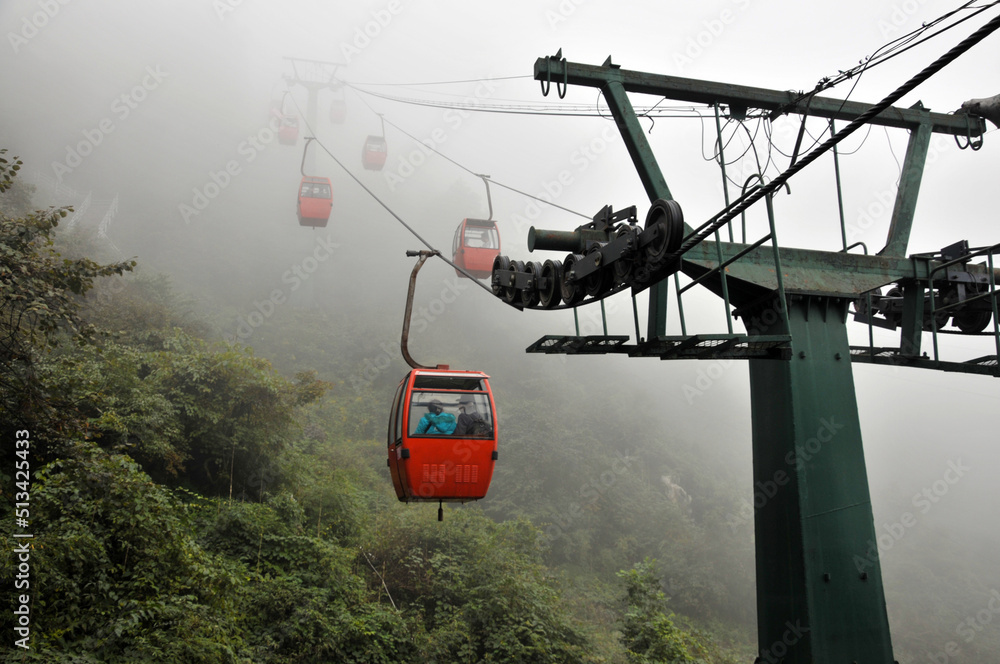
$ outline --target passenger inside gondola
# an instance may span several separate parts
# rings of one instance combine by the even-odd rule
[[[492,435],[492,426],[487,422],[488,413],[486,417],[478,411],[475,395],[466,395],[461,398],[458,406],[460,413],[457,420],[457,425],[454,433],[456,436],[471,437],[487,436]]]
[[[418,434],[439,435],[450,435],[456,430],[457,422],[455,415],[451,413],[445,412],[442,402],[437,399],[433,399],[427,406],[428,412],[423,415],[418,424],[414,433]]]
[[[465,232],[465,240],[466,246],[474,248],[497,249],[498,245],[496,241],[497,235],[493,228],[467,226]]]

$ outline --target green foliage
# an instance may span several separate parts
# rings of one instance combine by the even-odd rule
[[[37,363],[44,353],[71,340],[79,344],[85,344],[94,334],[94,327],[84,323],[79,314],[80,299],[99,277],[122,274],[132,269],[134,262],[128,261],[102,265],[85,258],[73,259],[64,258],[53,249],[53,234],[59,220],[66,216],[68,208],[37,211],[22,218],[13,218],[0,213],[0,374],[0,431],[7,440],[12,429],[30,427],[35,434],[63,432],[72,422],[73,402],[58,402],[38,375]],[[0,191],[11,191],[20,163],[0,160]]]
[[[15,178],[23,163],[15,157],[12,161],[2,156],[6,154],[7,149],[0,149],[0,195],[0,216],[9,218],[22,216],[28,213],[31,207],[31,197],[35,190],[34,186],[26,184]]]
[[[254,356],[249,350],[232,347],[215,349],[176,330],[164,339],[159,351],[147,351],[109,341],[99,353],[96,348],[86,348],[52,357],[41,364],[38,378],[62,396],[63,402],[76,398],[80,412],[87,416],[88,433],[109,447],[130,453],[160,482],[183,483],[205,493],[219,495],[253,493],[253,487],[246,486],[246,479],[262,472],[280,480],[281,472],[276,461],[296,428],[293,410],[321,397],[326,384],[305,371],[292,382],[275,374],[267,361]]]
[[[112,334],[118,342],[153,351],[161,348],[166,337],[172,336],[174,330],[179,329],[189,336],[204,338],[207,328],[196,315],[194,301],[177,293],[167,275],[161,274],[150,275],[138,271],[134,276],[122,279],[103,279],[96,281],[82,311],[82,315],[98,328]],[[75,251],[99,250],[97,246],[91,247],[80,234],[72,236],[73,242],[80,245]]]
[[[232,593],[238,579],[223,559],[205,552],[192,538],[188,511],[126,456],[108,454],[86,443],[76,444],[73,458],[51,463],[36,474],[31,494],[36,546],[32,552],[33,648],[39,652],[77,653],[101,661],[232,662],[241,643],[231,620]],[[4,579],[10,579],[13,569],[12,538],[5,536]]]
[[[711,615],[725,594],[706,533],[720,517],[675,505],[655,489],[662,470],[683,464],[654,452],[660,442],[617,439],[614,426],[594,417],[553,417],[542,382],[497,395],[504,404],[502,459],[485,515],[478,505],[448,510],[444,523],[435,522],[433,506],[400,506],[388,481],[382,437],[388,397],[405,368],[382,337],[380,322],[282,306],[253,336],[275,359],[274,365],[243,346],[208,343],[189,305],[161,275],[121,279],[132,263],[102,265],[82,256],[94,250],[78,232],[56,242],[55,227],[64,210],[9,215],[7,211],[28,209],[30,190],[13,179],[19,166],[0,158],[0,284],[0,413],[4,426],[32,430],[32,518],[34,529],[32,648],[25,661],[66,662],[621,662],[614,635],[620,608],[610,596],[614,570],[653,551],[664,552],[675,572],[695,571],[678,583],[685,605]],[[680,630],[654,597],[624,613],[635,643],[670,644],[689,656],[724,662],[698,636]],[[596,592],[579,579],[570,604],[552,564],[588,569],[586,579],[606,579]],[[9,584],[14,570],[8,519],[0,581]],[[556,523],[556,537],[538,530]],[[12,613],[0,618],[8,634]],[[460,351],[475,356],[471,342]]]
[[[428,522],[432,515],[424,510],[419,518],[391,518],[380,524],[379,541],[371,548],[370,560],[398,607],[419,619],[422,628],[416,637],[421,661],[458,662],[578,662],[590,660],[587,638],[561,605],[559,593],[548,577],[535,543],[539,532],[524,519],[497,524],[485,518],[476,509],[449,510],[443,523]]]
[[[625,647],[628,662],[638,664],[685,664],[703,661],[707,646],[699,638],[678,628],[674,621],[676,617],[667,607],[667,600],[660,586],[660,581],[656,573],[655,561],[648,559],[618,573],[625,583],[624,603],[625,608],[622,624],[622,642]]]
[[[607,395],[601,409],[574,412],[569,408],[553,409],[548,384],[507,381],[498,376],[493,385],[498,403],[517,415],[501,419],[501,461],[497,469],[485,511],[498,520],[524,515],[542,528],[547,561],[552,565],[592,571],[610,580],[621,567],[652,557],[660,559],[676,610],[703,621],[722,619],[752,625],[754,600],[751,532],[732,530],[726,520],[737,508],[737,489],[721,474],[720,464],[705,465],[705,460],[685,451],[673,435],[655,435],[646,420],[629,422],[630,429],[639,433],[621,436],[621,421],[607,413],[628,413],[636,410],[627,396]],[[581,403],[593,397],[566,380],[560,386],[560,401]],[[668,475],[692,492],[690,501],[672,499],[662,479]]]
[[[259,504],[215,500],[202,505],[202,543],[240,567],[243,580],[238,593],[238,613],[249,651],[255,661],[279,662],[326,661],[351,662],[398,662],[408,650],[409,636],[398,613],[370,600],[364,581],[354,571],[355,551],[307,534],[304,510],[288,492],[282,492]]]

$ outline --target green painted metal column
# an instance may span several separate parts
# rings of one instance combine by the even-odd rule
[[[672,195],[621,82],[609,79],[600,87],[607,102],[648,197],[651,202],[659,198],[672,201]],[[666,334],[666,323],[668,303],[668,284],[664,281],[650,286],[646,339],[653,340]],[[689,227],[685,226],[685,233],[691,231]]]
[[[791,296],[788,314],[793,353],[790,361],[750,360],[755,502],[755,533],[759,655],[763,664],[893,664],[893,660],[846,329],[847,300],[826,297]],[[786,332],[773,306],[744,322],[771,335]]]

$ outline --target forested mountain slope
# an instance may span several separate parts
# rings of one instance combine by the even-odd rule
[[[29,525],[3,520],[4,550],[0,579],[10,588],[19,572],[15,533],[32,533],[26,585],[30,619],[18,623],[13,596],[1,621],[6,634],[26,623],[25,641],[3,644],[7,661],[92,662],[503,662],[734,661],[709,635],[674,623],[654,567],[646,562],[619,580],[615,574],[660,547],[666,555],[696,556],[700,536],[691,510],[647,494],[657,481],[635,472],[634,450],[604,447],[600,432],[592,432],[579,468],[537,467],[535,476],[518,471],[553,453],[561,423],[531,424],[545,406],[518,402],[516,390],[502,390],[507,436],[495,493],[487,503],[449,509],[442,524],[426,506],[401,506],[392,494],[384,464],[382,430],[388,386],[400,375],[394,368],[366,383],[345,381],[369,351],[364,322],[288,307],[275,317],[270,336],[295,343],[255,349],[221,340],[212,317],[198,314],[159,276],[132,273],[133,261],[101,265],[81,256],[93,247],[80,234],[57,238],[60,209],[30,213],[29,191],[8,179],[2,223],[2,435],[4,441],[29,440],[2,470],[4,499],[13,511],[14,490],[26,489]],[[625,544],[628,521],[606,534],[612,488],[643,509],[633,519],[667,510],[648,528],[673,527],[678,543],[661,547],[662,533]],[[590,502],[578,495],[579,511],[560,492],[585,474],[603,472],[615,459],[625,472]],[[710,592],[686,587],[686,603],[706,617],[727,614]],[[550,529],[554,519],[567,508],[574,519],[572,540]],[[11,471],[20,457],[31,479],[18,487]]]
[[[62,233],[58,208],[32,213],[31,188],[20,184],[7,158],[0,221],[0,363],[0,434],[7,452],[0,477],[8,515],[15,509],[15,461],[30,465],[30,650],[5,642],[4,661],[91,662],[747,662],[754,660],[753,501],[744,429],[723,436],[726,425],[664,377],[649,381],[655,367],[616,364],[612,358],[525,357],[523,349],[538,320],[523,318],[524,329],[496,323],[489,306],[452,281],[430,279],[430,293],[461,292],[461,303],[422,315],[410,347],[419,359],[490,372],[499,409],[500,455],[489,496],[479,503],[448,507],[440,524],[432,506],[397,502],[385,467],[384,428],[392,392],[407,369],[397,350],[402,308],[370,306],[363,291],[350,283],[319,298],[293,299],[268,311],[264,324],[238,332],[255,304],[233,299],[210,283],[198,293],[170,285],[184,278],[109,259],[86,226]],[[946,531],[933,551],[901,540],[884,568],[899,661],[914,661],[955,636],[952,629],[971,613],[961,592],[991,576],[992,566],[951,565]],[[0,583],[11,589],[19,572],[15,520],[0,520],[5,550],[0,566]],[[985,661],[1000,645],[987,624],[979,623],[958,661]],[[911,602],[916,579],[933,584],[938,603]],[[15,635],[17,597],[11,597],[0,627]],[[30,432],[29,454],[14,456],[18,431]]]

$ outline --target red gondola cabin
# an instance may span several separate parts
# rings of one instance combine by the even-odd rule
[[[387,156],[387,144],[383,136],[369,135],[364,144],[362,155],[363,167],[368,170],[374,170],[379,171],[383,169]]]
[[[296,145],[299,129],[297,117],[277,113],[276,116],[279,120],[278,131],[277,130],[279,143],[283,145]]]
[[[487,375],[481,372],[432,369],[413,369],[400,383],[393,402],[388,429],[388,464],[397,496],[401,502],[464,502],[484,498],[488,490],[497,458],[496,413]]]
[[[298,219],[301,226],[326,227],[332,208],[332,186],[329,178],[307,176],[302,178],[299,191],[297,206]]]
[[[457,229],[453,240],[453,262],[458,266],[463,268],[477,278],[489,278],[492,273],[493,260],[500,254],[500,240],[498,231],[494,222],[490,220],[464,219]],[[459,277],[466,277],[462,273],[458,272]]]
[[[331,122],[335,124],[341,124],[345,123],[347,110],[345,101],[342,97],[331,99],[329,115]]]

